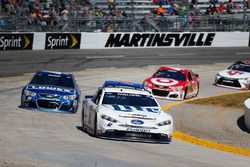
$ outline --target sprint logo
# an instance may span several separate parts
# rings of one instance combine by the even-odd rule
[[[24,36],[25,44],[23,48],[23,49],[27,48],[30,44],[31,43],[29,39],[25,34]]]
[[[30,50],[32,49],[33,41],[33,34],[0,34],[0,50]]]
[[[75,33],[74,34],[68,33],[47,33],[46,36],[46,40],[45,49],[78,49],[80,48],[80,44],[81,34]]]

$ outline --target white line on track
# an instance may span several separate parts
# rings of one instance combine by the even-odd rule
[[[198,55],[194,53],[177,53],[175,54],[161,54],[157,55],[160,57],[171,56],[183,56],[181,55],[186,56]]]
[[[239,52],[237,53],[235,54],[237,55],[250,55],[250,52]]]
[[[113,58],[122,58],[125,56],[121,55],[116,55],[118,56],[88,56],[84,58],[89,59],[100,59]]]
[[[149,56],[145,57],[147,56],[143,57],[133,57],[131,56],[131,58],[135,59],[150,59],[161,58],[165,58],[163,59],[168,58],[176,58],[174,57],[163,57],[165,56],[158,57],[155,55],[154,55],[150,57]],[[130,58],[130,57],[124,57],[126,58]]]

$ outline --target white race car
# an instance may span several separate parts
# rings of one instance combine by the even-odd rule
[[[230,66],[228,69],[218,72],[216,76],[215,77],[215,85],[225,87],[238,89],[245,90],[249,90],[250,88],[250,62],[246,61],[237,61],[237,62]]]
[[[144,89],[144,85],[124,82],[106,81],[102,87],[98,89],[94,96],[85,96],[83,101],[82,120],[82,129],[86,131],[94,136],[102,138],[109,138],[121,140],[153,142],[167,143],[171,142],[173,130],[173,120],[171,116],[163,111],[162,111],[160,106],[151,93]]]

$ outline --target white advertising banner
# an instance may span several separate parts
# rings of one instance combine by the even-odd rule
[[[45,33],[4,33],[0,34],[0,50],[24,50],[31,49],[35,50],[54,49],[94,49],[137,48],[177,48],[200,47],[249,47],[249,32],[181,32],[156,32],[130,33],[132,32],[124,33],[62,33],[58,32],[54,33]],[[52,41],[53,47],[49,45]]]
[[[44,50],[45,48],[45,41],[46,33],[34,33],[34,39],[33,46],[33,50]]]
[[[248,47],[249,45],[249,32],[216,32],[216,36],[213,42],[213,45],[211,46],[218,47]]]
[[[244,119],[246,127],[250,130],[250,98],[248,99],[244,102],[245,108],[245,112]]]
[[[123,48],[177,48],[182,47],[180,48],[189,47],[247,47],[249,43],[249,32],[186,32],[180,33],[176,32],[156,33],[148,33],[143,33],[82,33],[81,45],[80,48],[83,49],[100,49]]]

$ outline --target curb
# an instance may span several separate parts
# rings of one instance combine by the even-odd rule
[[[183,133],[178,131],[174,131],[173,134],[173,138],[178,140],[190,143],[204,147],[208,148],[222,151],[235,154],[246,156],[250,157],[250,150],[249,150],[242,148],[231,146],[215,142],[200,138]],[[183,101],[170,104],[171,105],[163,106],[162,108],[164,111],[169,109],[175,106],[182,105],[180,104],[186,103],[192,101],[203,99],[219,97],[227,95],[242,94],[247,92],[240,92],[238,93],[226,93],[213,96],[209,96],[205,97],[191,99]]]

